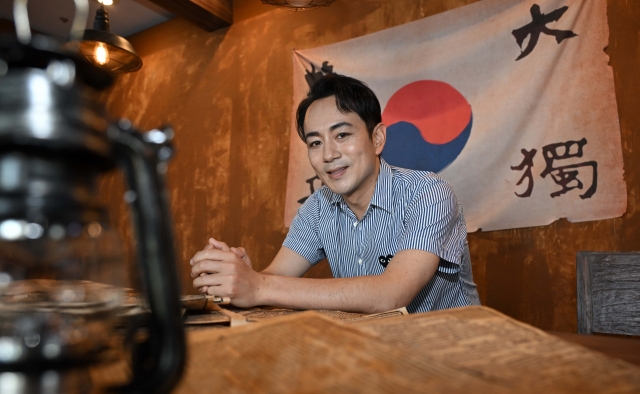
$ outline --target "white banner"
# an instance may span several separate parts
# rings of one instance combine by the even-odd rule
[[[436,172],[451,183],[463,207],[469,232],[545,225],[564,217],[573,222],[620,217],[626,210],[626,186],[624,182],[620,134],[612,73],[604,48],[609,44],[605,0],[486,0],[380,32],[322,47],[294,52],[294,117],[292,125],[285,222],[288,227],[300,205],[320,183],[308,161],[305,146],[295,131],[295,109],[318,77],[331,72],[351,76],[368,84],[379,98],[388,130],[387,144],[382,155],[390,165]]]

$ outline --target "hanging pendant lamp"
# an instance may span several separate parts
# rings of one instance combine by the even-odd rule
[[[328,6],[335,0],[262,0],[262,4],[267,4],[293,11],[304,11],[323,6]]]
[[[81,42],[67,42],[63,48],[81,53],[85,57],[91,62],[96,65],[110,70],[115,73],[126,73],[139,70],[142,65],[142,61],[135,51],[130,42],[124,38],[111,33],[109,25],[108,14],[102,5],[96,12],[93,29],[85,29]]]

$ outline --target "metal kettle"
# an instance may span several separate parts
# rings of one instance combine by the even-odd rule
[[[167,162],[173,154],[171,128],[139,133],[128,120],[113,121],[107,115],[99,99],[99,92],[114,83],[113,75],[78,56],[60,51],[58,43],[44,36],[31,36],[19,17],[26,14],[26,0],[17,0],[14,5],[18,38],[0,38],[0,390],[4,393],[87,392],[91,386],[75,372],[97,359],[115,332],[114,326],[122,309],[125,266],[119,235],[109,226],[107,211],[100,205],[96,190],[96,180],[104,173],[118,168],[124,171],[129,186],[125,198],[130,204],[136,238],[137,263],[150,314],[145,324],[128,328],[129,337],[143,338],[133,342],[130,365],[133,378],[119,391],[147,393],[171,391],[181,375],[185,356],[185,343],[179,298],[180,294],[165,179]],[[83,17],[81,7],[86,7],[86,1],[76,0],[76,19]]]

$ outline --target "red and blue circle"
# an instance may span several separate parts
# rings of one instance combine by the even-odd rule
[[[453,162],[463,150],[470,136],[473,120],[473,116],[470,104],[460,92],[445,82],[433,80],[421,80],[405,85],[392,95],[383,111],[382,118],[387,127],[387,141],[381,156],[391,165],[417,170],[440,172]]]

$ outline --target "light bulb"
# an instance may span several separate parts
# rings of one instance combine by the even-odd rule
[[[106,6],[112,5],[113,4],[113,0],[98,0],[98,2]]]
[[[99,42],[96,46],[94,52],[94,56],[98,64],[103,65],[109,62],[109,52],[105,44],[101,42]]]

